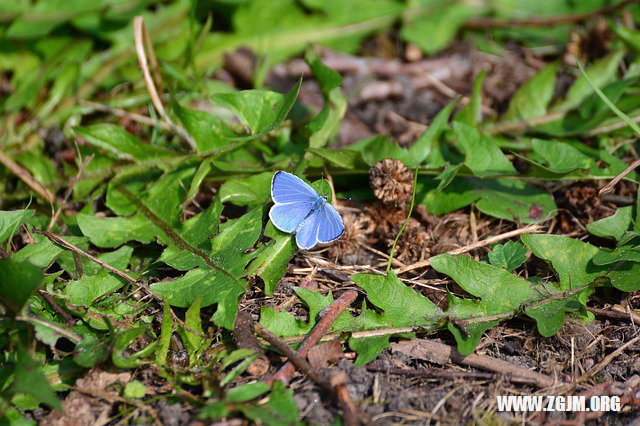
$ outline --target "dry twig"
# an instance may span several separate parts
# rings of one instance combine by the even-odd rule
[[[332,324],[333,324],[339,315],[351,305],[357,296],[357,291],[350,290],[345,293],[331,305],[325,309],[324,314],[315,327],[303,342],[300,347],[297,353],[299,357],[306,357],[309,349],[318,343]],[[277,380],[287,384],[291,378],[295,370],[294,364],[288,362],[275,374],[267,380],[269,384]]]
[[[153,53],[152,46],[148,34],[144,25],[144,19],[141,15],[134,18],[134,34],[136,51],[140,68],[142,72],[147,89],[153,104],[156,109],[165,122],[178,134],[183,137],[194,151],[197,150],[197,145],[189,133],[183,128],[172,121],[166,112],[163,105],[150,72],[147,58],[147,54],[150,61],[156,70],[154,74],[158,80],[160,75],[157,71],[157,62]]]
[[[525,227],[500,234],[465,246],[448,252],[446,253],[454,255],[465,253],[472,250],[492,244],[496,242],[524,234],[543,232],[540,224],[533,224]],[[430,259],[426,259],[394,271],[397,275],[420,268],[430,266]]]

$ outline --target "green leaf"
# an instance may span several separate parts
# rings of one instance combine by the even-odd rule
[[[220,149],[229,144],[229,139],[235,136],[222,120],[205,111],[187,108],[182,106],[176,102],[174,105],[174,110],[184,127],[193,138],[197,146],[198,152],[206,152]]]
[[[421,164],[426,161],[433,150],[442,134],[447,127],[448,120],[453,110],[457,105],[460,100],[455,100],[451,102],[436,115],[429,126],[408,150],[409,157],[414,159],[416,165]],[[435,165],[432,167],[438,167],[441,165]]]
[[[124,393],[124,397],[128,399],[140,399],[145,396],[147,391],[146,387],[143,383],[138,380],[132,380],[125,385]]]
[[[136,352],[132,351],[131,346],[138,338],[146,332],[146,329],[142,327],[126,329],[118,334],[115,340],[111,358],[114,365],[119,368],[136,368],[149,363],[145,358],[152,354],[157,344],[157,340],[153,342]]]
[[[614,249],[601,248],[592,259],[596,265],[608,265],[616,263],[622,260],[626,260],[636,262],[640,262],[640,242],[635,237],[630,241],[625,241],[626,237],[623,237],[618,246]]]
[[[41,234],[33,234],[34,244],[30,244],[24,247],[20,250],[12,255],[11,259],[17,262],[23,262],[27,261],[41,268],[45,268],[51,265],[61,254],[65,252],[65,249],[55,244]],[[65,237],[65,239],[75,245],[76,240],[73,242],[69,239],[76,239],[73,237]],[[86,238],[82,237],[82,239],[86,241]]]
[[[211,253],[211,258],[219,266],[225,269],[235,276],[240,276],[243,272],[246,264],[259,254],[258,252],[248,253],[245,252],[252,247],[260,236],[262,229],[262,208],[259,206],[254,208],[227,226],[217,235],[211,241],[212,248]]]
[[[207,209],[193,217],[181,223],[176,231],[187,243],[208,253],[211,249],[211,245],[210,240],[211,236],[217,234],[219,230],[219,222],[223,206],[218,195],[217,195]],[[189,270],[199,265],[203,265],[203,259],[190,251],[185,250],[171,242],[164,251],[158,260],[163,262],[172,267],[181,270]]]
[[[501,119],[505,121],[514,120],[527,120],[544,115],[553,96],[555,85],[557,69],[557,64],[553,63],[546,66],[532,78],[523,84],[516,92],[510,100],[508,110]]]
[[[305,60],[311,69],[312,73],[316,80],[320,83],[323,93],[327,94],[341,85],[342,81],[342,76],[336,71],[326,66],[317,56],[312,50],[307,50],[305,53]]]
[[[258,138],[274,129],[283,122],[296,100],[302,81],[300,79],[287,95],[265,90],[247,90],[239,92],[217,94],[212,97],[212,101],[229,109],[248,127],[251,132],[250,136],[239,138],[233,138],[239,140],[250,140]]]
[[[212,270],[197,268],[189,271],[182,277],[175,280],[158,282],[151,285],[151,291],[155,294],[166,297],[167,302],[173,306],[182,307],[188,307],[200,296],[202,296],[202,306],[207,307],[217,302],[218,306],[213,317],[215,324],[232,330],[238,307],[238,298],[245,292],[245,287],[225,274],[217,270]]]
[[[12,259],[0,259],[0,303],[5,306],[9,313],[14,316],[18,315],[30,296],[42,284],[44,277],[43,273],[41,269],[28,262],[17,262]]]
[[[587,230],[592,234],[601,237],[611,237],[617,240],[620,240],[631,225],[631,221],[633,209],[633,206],[627,206],[616,209],[615,215],[587,224]]]
[[[640,283],[636,278],[640,273],[640,263],[630,262],[618,262],[614,264],[597,265],[594,260],[601,251],[596,247],[582,241],[559,235],[533,234],[521,236],[522,240],[536,256],[550,262],[558,275],[560,280],[560,290],[566,291],[592,283],[599,283],[603,280],[607,280],[616,288],[623,291],[635,291],[640,289]]]
[[[95,246],[105,248],[112,248],[120,246],[129,241],[138,241],[144,244],[150,243],[154,238],[158,232],[155,226],[140,214],[130,217],[115,217],[99,218],[92,215],[82,214],[76,216],[78,225],[83,234],[87,236]]]
[[[455,177],[463,165],[462,164],[452,165],[447,163],[447,164],[440,174],[436,178],[436,180],[440,181],[436,189],[436,193],[441,191],[448,186]]]
[[[173,320],[169,303],[163,303],[163,314],[159,342],[157,346],[155,355],[156,357],[156,363],[161,367],[165,366],[170,347],[173,330]]]
[[[40,148],[36,148],[22,153],[16,156],[16,160],[29,171],[36,181],[44,185],[47,185],[57,180],[59,177],[55,167],[51,160],[46,156],[44,154]]]
[[[491,138],[481,133],[475,128],[461,122],[454,122],[453,129],[457,137],[457,141],[465,152],[465,164],[477,177],[484,177],[509,174],[515,174],[516,170],[511,163],[494,143]]]
[[[21,209],[23,210],[4,211],[0,211],[0,244],[1,244],[15,233],[18,227],[35,213],[33,210]]]
[[[367,293],[367,298],[370,302],[383,311],[381,315],[369,310],[363,304],[362,315],[353,321],[364,329],[411,327],[422,327],[435,326],[443,317],[442,311],[428,299],[405,285],[390,271],[387,275],[365,274],[357,274],[352,276],[352,280]],[[358,352],[357,365],[363,365],[376,357],[382,349],[388,347],[390,334],[363,339],[351,338],[349,343],[350,347]]]
[[[368,167],[366,163],[364,162],[360,153],[349,149],[312,148],[307,151],[322,158],[334,165],[342,168],[352,170],[357,168],[361,168],[363,169]]]
[[[112,273],[105,269],[99,269],[97,272],[85,271],[85,275],[81,279],[68,282],[64,291],[69,298],[72,304],[90,307],[96,299],[111,293],[117,290],[127,283],[123,278]],[[126,269],[134,247],[128,246],[124,246],[114,252],[104,253],[98,256],[98,259],[110,265],[119,270]]]
[[[247,274],[260,276],[265,284],[265,294],[271,295],[286,272],[289,260],[294,256],[297,250],[293,234],[287,234],[278,230],[269,222],[263,235],[272,239],[272,243],[254,259],[247,269]]]
[[[271,181],[273,176],[273,172],[264,172],[241,178],[233,178],[229,179],[220,187],[219,194],[220,198],[223,203],[231,203],[242,206],[248,205],[263,204],[270,200]]]
[[[234,388],[228,391],[226,397],[227,401],[236,402],[244,402],[249,401],[258,397],[269,391],[269,387],[266,383],[258,381],[259,382],[248,383]]]
[[[170,151],[144,143],[134,135],[126,131],[123,127],[111,124],[103,123],[89,126],[74,128],[74,132],[89,143],[110,153],[117,157],[115,158],[138,161],[143,161],[158,158],[164,158],[173,155]]]
[[[472,93],[469,103],[459,110],[453,122],[462,123],[475,128],[481,120],[482,116],[482,90],[484,79],[486,78],[487,74],[486,70],[482,70],[474,81]]]
[[[454,321],[450,321],[447,326],[457,340],[459,353],[466,355],[472,352],[485,331],[503,320],[515,315],[523,307],[532,306],[537,302],[541,307],[555,302],[554,297],[562,294],[563,289],[551,283],[544,285],[531,283],[504,269],[476,261],[468,257],[443,254],[431,258],[431,263],[434,269],[451,277],[467,292],[481,300],[468,300],[449,295],[449,309],[447,313],[449,318],[462,320],[466,323],[464,333]],[[548,318],[540,314],[540,309],[526,312],[537,321],[538,329],[542,334],[547,335],[557,332],[558,328],[557,316],[561,314],[564,320],[564,309],[571,305],[562,299],[563,305],[555,305],[554,315]]]
[[[360,152],[365,163],[371,166],[384,159],[389,158],[400,160],[409,167],[413,168],[417,163],[417,159],[412,157],[408,151],[390,140],[387,136],[379,135],[368,139],[357,142],[348,146],[347,149],[349,149]]]
[[[325,147],[335,135],[340,127],[347,107],[347,102],[339,86],[342,82],[342,78],[339,73],[323,64],[311,50],[307,50],[305,57],[307,63],[311,69],[314,76],[321,86],[325,103],[322,110],[305,127],[303,133],[307,135],[309,139],[309,148],[314,149]]]
[[[591,260],[598,251],[598,248],[582,241],[558,235],[536,234],[527,234],[520,237],[524,244],[532,251],[535,256],[550,262],[558,275],[560,284],[565,291],[591,283],[603,273],[602,268],[594,269]]]
[[[390,346],[389,335],[381,335],[379,336],[375,336],[360,338],[351,337],[349,340],[349,347],[358,354],[356,359],[353,365],[362,366],[375,359],[382,351]]]
[[[297,406],[293,397],[294,393],[292,389],[288,389],[283,383],[277,381],[273,383],[272,389],[269,395],[269,399],[267,406],[271,411],[278,414],[280,418],[289,423],[295,423],[298,418],[298,411]]]
[[[549,170],[555,173],[564,173],[579,169],[588,169],[594,162],[591,158],[581,152],[577,149],[570,145],[562,142],[537,139],[532,139],[532,147],[535,153],[542,157],[545,167]]]
[[[581,76],[586,82],[596,93],[607,106],[617,115],[627,123],[636,134],[636,135],[640,136],[640,127],[629,117],[620,110],[603,92],[599,87],[597,83],[589,76],[589,72],[585,72],[584,68],[580,62],[578,62],[578,66],[581,72]]]
[[[183,341],[191,357],[195,359],[202,343],[204,339],[202,336],[204,333],[202,328],[202,324],[200,316],[200,312],[202,297],[199,296],[188,309],[185,315],[185,324],[189,329],[185,328],[183,335],[184,336]]]
[[[598,60],[587,70],[586,75],[582,75],[578,77],[571,87],[570,87],[565,100],[555,105],[554,111],[566,111],[576,107],[585,99],[593,93],[593,89],[587,79],[590,79],[595,87],[601,87],[615,79],[619,63],[624,54],[624,50],[614,50],[606,56]]]
[[[200,186],[211,170],[213,165],[213,161],[210,157],[200,163],[195,173],[188,191],[186,197],[188,199],[193,199],[199,190]]]
[[[470,4],[462,4],[454,3],[441,6],[429,13],[412,20],[408,24],[403,26],[401,33],[402,37],[407,41],[415,43],[423,49],[428,54],[432,54],[437,53],[449,44],[465,21],[479,12],[479,9]]]
[[[73,360],[80,366],[86,368],[90,368],[98,363],[107,359],[110,353],[110,349],[111,339],[99,339],[92,334],[86,334],[81,342],[77,344],[74,350]]]
[[[520,180],[494,179],[455,178],[446,188],[439,192],[434,188],[422,191],[417,201],[424,205],[429,212],[439,215],[461,208],[477,200],[477,208],[484,213],[498,218],[510,220],[518,220],[524,223],[536,223],[554,214],[556,207],[552,196],[544,190]]]
[[[10,389],[10,393],[25,393],[33,396],[43,403],[47,404],[50,408],[58,409],[62,408],[59,401],[51,389],[49,384],[39,364],[32,360],[27,351],[21,348],[17,349],[17,361],[15,366],[13,383]]]
[[[489,260],[493,266],[504,268],[511,272],[512,271],[521,265],[526,261],[527,248],[520,242],[508,241],[506,244],[496,244],[488,254]]]
[[[333,297],[331,291],[326,297],[319,293],[295,287],[294,290],[298,296],[309,309],[309,321],[305,322],[294,317],[286,311],[279,311],[272,307],[261,307],[260,323],[277,335],[281,337],[289,337],[302,335],[308,332],[316,323],[318,314],[333,302]],[[334,323],[331,329],[338,328],[341,326],[341,322],[349,316],[344,312]]]

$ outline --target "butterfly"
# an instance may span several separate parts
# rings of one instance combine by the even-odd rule
[[[344,226],[341,216],[333,206],[326,201],[326,196],[321,196],[308,184],[298,177],[288,172],[278,171],[273,176],[271,187],[271,194],[274,204],[269,212],[269,216],[274,226],[283,232],[296,234],[296,243],[300,249],[307,250],[313,247],[318,243],[329,243],[339,238],[344,233]]]

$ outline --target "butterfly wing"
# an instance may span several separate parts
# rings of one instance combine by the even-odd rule
[[[318,219],[317,211],[308,216],[304,221],[302,221],[296,230],[296,243],[300,249],[307,250],[313,248],[317,243],[317,237],[319,228],[321,225]]]
[[[277,203],[272,206],[269,212],[269,216],[274,226],[278,229],[284,232],[291,233],[295,231],[301,223],[309,214],[313,206],[313,203],[305,202],[300,202],[298,203],[289,203],[283,204]]]
[[[283,171],[279,171],[274,174],[271,187],[271,193],[274,204],[270,210],[269,216],[274,226],[281,231],[289,233],[294,232],[310,213],[319,196],[313,188],[297,176]]]
[[[318,217],[318,221],[320,224],[317,235],[317,241],[321,243],[329,243],[339,238],[343,233],[345,229],[341,216],[333,206],[329,202],[324,202],[320,208],[316,213]]]
[[[328,243],[333,241],[340,237],[344,231],[344,224],[339,214],[331,204],[324,202],[303,221],[300,224],[296,230],[296,242],[299,248],[307,250],[315,246],[318,242],[323,243]]]
[[[280,203],[284,204],[289,203],[298,203],[303,201],[307,201],[313,204],[319,195],[311,186],[298,177],[290,173],[282,171],[278,171],[273,176],[271,188],[271,195],[274,203]]]

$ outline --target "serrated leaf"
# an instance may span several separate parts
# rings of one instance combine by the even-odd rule
[[[211,249],[211,245],[210,240],[211,236],[217,234],[219,229],[219,222],[223,206],[218,195],[217,195],[207,209],[193,217],[181,223],[176,231],[186,242],[196,248],[209,253]],[[163,252],[158,260],[164,262],[174,268],[181,270],[189,270],[199,265],[203,265],[203,259],[190,251],[189,251],[170,243]]]
[[[511,272],[512,271],[521,265],[526,261],[527,248],[520,242],[508,241],[506,244],[496,244],[488,254],[489,260],[493,266],[504,268]]]
[[[214,263],[228,271],[235,276],[240,276],[244,271],[245,265],[260,253],[256,252],[246,253],[256,242],[260,235],[262,230],[262,210],[261,206],[252,209],[229,225],[224,227],[220,233],[211,239],[211,258]]]
[[[462,299],[449,294],[449,307],[447,314],[449,318],[461,320],[465,323],[463,331],[455,321],[449,321],[447,326],[457,340],[459,353],[468,354],[472,352],[485,331],[495,325],[500,321],[514,315],[523,307],[530,316],[535,319],[542,335],[555,334],[564,321],[564,310],[570,308],[571,300],[564,298],[560,300],[561,304],[556,304],[556,296],[563,293],[564,289],[552,283],[543,284],[533,284],[504,269],[476,261],[468,257],[443,254],[431,258],[431,263],[434,269],[451,277],[466,291],[481,300]],[[549,316],[541,315],[545,310],[553,311],[554,315]],[[529,312],[526,306],[539,306]],[[562,315],[562,321],[558,324],[559,315]]]

